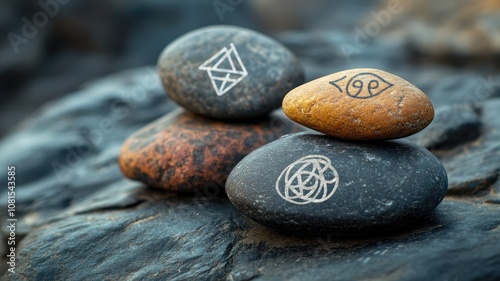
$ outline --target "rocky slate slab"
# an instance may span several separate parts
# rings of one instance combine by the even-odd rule
[[[496,99],[478,104],[479,117],[483,126],[477,139],[462,143],[450,150],[433,150],[443,163],[449,175],[450,189],[465,187],[471,192],[458,191],[447,196],[432,214],[424,217],[407,228],[388,234],[369,238],[341,239],[326,235],[301,236],[281,234],[252,222],[233,207],[229,201],[207,192],[186,196],[149,188],[123,178],[117,163],[120,145],[130,134],[175,108],[161,89],[160,83],[149,75],[146,68],[125,72],[94,82],[63,99],[46,106],[27,119],[24,124],[0,143],[1,166],[17,165],[19,172],[17,205],[19,222],[16,274],[5,274],[4,280],[50,279],[55,280],[87,279],[218,280],[280,280],[285,279],[308,280],[344,280],[348,279],[399,280],[498,280],[500,276],[500,185],[498,181],[498,126],[500,101]],[[79,144],[88,136],[82,128],[93,132],[94,149],[74,162],[66,162],[69,147],[78,150]],[[103,131],[101,139],[94,129],[100,129],[99,121],[111,118],[115,126],[113,132]],[[51,166],[54,161],[69,167],[61,174],[56,174]],[[7,211],[5,192],[0,194],[0,212]],[[432,96],[447,96],[448,92],[435,90]],[[139,86],[145,93],[142,100],[139,91],[132,90]],[[7,227],[2,227],[3,240],[6,236]],[[5,186],[5,177],[0,177],[0,185]],[[2,257],[6,256],[5,248],[1,248]],[[6,266],[5,258],[0,264]]]
[[[300,127],[285,117],[280,115],[279,111],[268,117],[247,122],[223,122],[219,120],[209,119],[182,109],[178,109],[149,124],[128,138],[124,143],[121,150],[119,160],[122,171],[129,178],[141,181],[153,187],[182,192],[215,188],[223,190],[227,177],[236,164],[246,155],[259,147],[272,141],[286,134],[302,131]]]

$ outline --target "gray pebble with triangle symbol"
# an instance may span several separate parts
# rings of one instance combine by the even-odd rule
[[[168,45],[162,53],[158,61],[158,69],[164,87],[167,93],[172,99],[185,108],[191,111],[208,117],[229,119],[236,118],[249,118],[267,115],[273,110],[281,106],[282,100],[286,93],[304,82],[304,74],[301,66],[293,54],[278,42],[266,36],[247,29],[229,26],[213,26],[196,30],[186,34]]]

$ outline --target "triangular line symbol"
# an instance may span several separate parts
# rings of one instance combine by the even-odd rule
[[[233,43],[230,43],[230,50],[226,47],[223,48],[211,57],[200,66],[199,69],[207,71],[213,87],[218,96],[222,96],[234,87],[248,75],[248,73]],[[221,65],[225,65],[226,67],[221,67]],[[233,79],[236,75],[237,79]],[[216,81],[220,82],[222,83],[216,83]]]

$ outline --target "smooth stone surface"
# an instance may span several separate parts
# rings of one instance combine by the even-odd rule
[[[457,104],[453,105],[443,106],[437,109],[435,117],[431,124],[420,132],[409,137],[408,139],[428,149],[450,149],[470,142],[478,138],[480,134],[482,126],[478,108],[477,108],[471,104]]]
[[[226,191],[231,202],[246,215],[256,221],[274,228],[313,234],[317,232],[327,232],[334,235],[369,234],[374,231],[385,231],[410,222],[431,212],[445,196],[448,182],[446,172],[440,162],[428,151],[404,140],[373,143],[356,143],[338,140],[322,135],[301,133],[284,137],[253,152],[243,159],[232,171],[226,183]]]
[[[197,190],[204,191],[223,192],[225,181],[231,170],[242,158],[255,149],[276,139],[285,134],[301,131],[301,128],[283,116],[276,114],[255,122],[224,122],[207,118],[179,109],[151,123],[132,135],[124,142],[119,159],[121,169],[126,176],[132,179],[139,180],[153,187],[183,192]]]
[[[280,106],[283,98],[287,92],[304,82],[304,75],[302,67],[291,52],[275,40],[251,30],[232,26],[211,26],[193,31],[179,38],[167,46],[158,60],[158,69],[166,92],[172,99],[185,108],[199,114],[216,118],[250,118],[258,116],[264,116]],[[228,72],[228,68],[235,71]],[[232,80],[223,81],[227,78]]]
[[[434,114],[433,106],[427,96],[413,85],[398,76],[376,69],[361,68],[343,71],[322,77],[298,87],[288,93],[283,101],[283,110],[289,118],[305,126],[332,136],[349,140],[378,140],[402,138],[416,133],[422,130],[433,120]]]

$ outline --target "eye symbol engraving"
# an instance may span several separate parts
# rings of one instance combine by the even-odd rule
[[[345,88],[346,93],[350,96],[354,98],[365,99],[373,97],[380,94],[395,85],[390,83],[379,76],[373,73],[365,72],[367,73],[360,73],[350,78]],[[343,78],[328,82],[332,85],[338,89],[342,94],[343,92],[342,88],[338,85],[336,83],[346,78],[347,76],[341,77]]]

